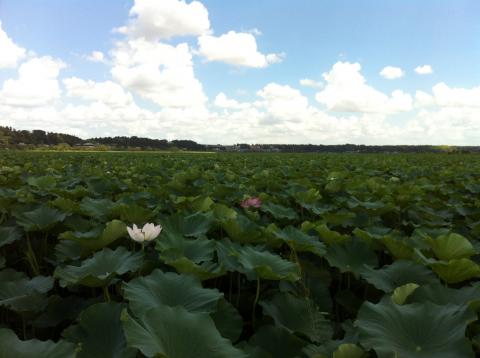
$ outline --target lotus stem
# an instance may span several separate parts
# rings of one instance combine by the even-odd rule
[[[255,299],[253,304],[252,313],[252,327],[254,331],[255,329],[255,313],[257,304],[259,299],[260,289],[260,279],[258,276],[257,280],[256,293]]]
[[[108,286],[103,286],[104,300],[105,298],[106,302],[110,302],[111,300],[108,288]]]
[[[28,234],[26,234],[27,242],[27,251],[26,256],[28,261],[35,276],[39,276],[40,275],[40,271],[36,257],[34,250],[32,248],[30,238]]]

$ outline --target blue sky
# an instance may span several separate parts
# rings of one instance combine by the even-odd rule
[[[269,0],[257,1],[105,0],[96,2],[73,0],[0,0],[0,20],[4,41],[0,41],[0,99],[0,124],[29,129],[40,125],[44,128],[71,132],[86,137],[96,135],[142,135],[161,138],[191,138],[203,142],[240,142],[345,143],[478,144],[480,122],[480,2],[472,0],[307,1]],[[37,70],[45,66],[53,70],[49,78],[33,79],[20,76],[22,65]],[[157,56],[173,56],[169,63],[140,56],[146,48]],[[50,88],[51,97],[44,93],[22,92],[21,87],[30,85],[34,88]],[[414,69],[428,64],[427,73],[418,74]],[[102,60],[92,59],[92,51],[102,52]],[[88,124],[81,124],[80,112],[89,117]],[[2,67],[2,51],[11,55]],[[243,50],[253,41],[257,51]],[[112,100],[111,93],[118,93],[122,100]],[[310,86],[301,85],[301,79],[310,79]],[[387,65],[391,69],[379,74]]]

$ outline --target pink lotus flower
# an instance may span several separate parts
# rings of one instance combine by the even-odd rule
[[[262,202],[260,198],[258,197],[251,197],[253,198],[248,198],[242,201],[241,200],[240,206],[244,208],[254,207],[255,208],[260,208],[262,204]]]

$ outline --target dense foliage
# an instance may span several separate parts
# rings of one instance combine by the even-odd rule
[[[354,155],[90,153],[56,153],[0,152],[0,357],[166,357],[170,358],[253,357],[336,357],[462,358],[480,354],[480,326],[477,315],[480,308],[480,157],[473,155]],[[125,227],[149,223],[161,224],[163,229],[157,238],[142,245],[130,238]]]

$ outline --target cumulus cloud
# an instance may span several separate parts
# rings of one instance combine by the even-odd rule
[[[299,81],[300,85],[305,87],[318,88],[322,88],[323,86],[324,85],[320,82],[316,81],[312,79],[304,78]]]
[[[199,54],[205,57],[207,61],[219,61],[238,66],[258,68],[263,68],[275,63],[281,62],[285,54],[275,54],[273,53],[265,55],[258,51],[256,40],[253,34],[230,31],[218,37],[210,35],[206,35],[198,37]]]
[[[207,99],[203,91],[202,85],[195,76],[193,66],[191,51],[186,43],[182,43],[175,46],[158,42],[153,42],[142,39],[136,39],[117,43],[116,47],[111,53],[113,61],[111,72],[114,79],[124,87],[161,106],[174,107],[203,106]]]
[[[423,65],[415,68],[415,72],[418,74],[422,75],[431,74],[433,73],[433,69],[432,69],[431,65]]]
[[[60,97],[61,91],[58,81],[58,77],[60,70],[66,66],[62,61],[47,57],[34,58],[22,64],[19,69],[17,79],[9,79],[5,81],[0,92],[0,103],[11,106],[20,107],[31,107],[44,106],[49,104]]]
[[[399,78],[404,77],[405,73],[404,70],[398,67],[388,66],[386,66],[381,70],[380,75],[385,78],[390,80]]]
[[[189,35],[194,36],[202,35],[210,32],[210,24],[207,10],[203,4],[197,1],[193,1],[188,3],[182,0],[135,0],[134,4],[130,11],[131,20],[127,26],[117,28],[116,31],[130,36],[136,38],[143,38],[151,40],[167,39],[178,36],[185,36]]]
[[[94,51],[89,55],[88,54],[87,59],[92,62],[105,63],[106,63],[106,61],[104,53],[100,51]]]
[[[24,59],[26,55],[26,50],[13,42],[2,28],[2,24],[0,20],[0,69],[5,68],[16,68],[20,60]]]
[[[317,93],[315,97],[318,102],[326,106],[328,110],[332,111],[351,112],[378,113],[392,113],[412,110],[412,96],[399,90],[393,91],[391,95],[389,96],[366,84],[366,80],[360,72],[362,67],[359,63],[337,62],[329,72],[322,74],[326,84],[323,90]]]
[[[97,82],[89,80],[88,81],[75,77],[63,79],[63,83],[67,91],[67,96],[80,98],[89,101],[97,101],[112,106],[125,106],[133,102],[132,95],[124,90],[121,86],[111,81]]]
[[[233,99],[228,98],[223,92],[221,92],[215,97],[214,104],[214,105],[220,108],[229,109],[240,109],[244,108],[249,107],[249,104],[245,103],[241,103]]]

